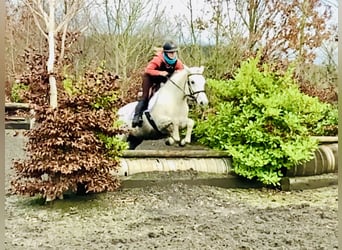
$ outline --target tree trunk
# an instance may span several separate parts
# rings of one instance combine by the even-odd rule
[[[54,109],[55,108],[57,108],[57,91],[56,80],[54,74],[55,52],[55,41],[54,37],[55,27],[55,14],[54,16],[55,8],[55,0],[51,0],[50,3],[49,7],[50,13],[49,13],[48,34],[49,56],[47,64],[47,69],[49,77],[50,91],[50,107]]]

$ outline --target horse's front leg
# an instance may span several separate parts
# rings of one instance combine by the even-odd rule
[[[185,144],[190,144],[191,142],[191,136],[194,125],[194,120],[193,120],[189,118],[187,118],[186,127],[186,134],[184,138],[180,141],[180,145],[183,146],[185,146]]]
[[[176,142],[179,142],[180,141],[179,128],[179,123],[177,122],[173,122],[173,126],[172,137]]]
[[[170,136],[171,137],[167,138],[166,143],[168,145],[172,145],[176,142],[178,143],[180,142],[179,127],[179,122],[177,122],[173,121],[172,124],[172,130],[170,134]]]

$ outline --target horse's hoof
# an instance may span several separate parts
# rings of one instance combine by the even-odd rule
[[[179,146],[183,147],[186,146],[186,141],[185,140],[181,140],[179,143]]]
[[[169,146],[173,145],[175,141],[171,138],[169,138],[165,140],[165,144],[168,146]]]

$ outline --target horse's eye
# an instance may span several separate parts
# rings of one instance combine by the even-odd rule
[[[195,84],[195,81],[191,80],[190,82],[192,85]]]

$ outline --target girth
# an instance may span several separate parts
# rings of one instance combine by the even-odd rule
[[[158,128],[149,111],[148,110],[144,111],[144,112],[148,121],[153,128],[160,136],[164,135]]]

